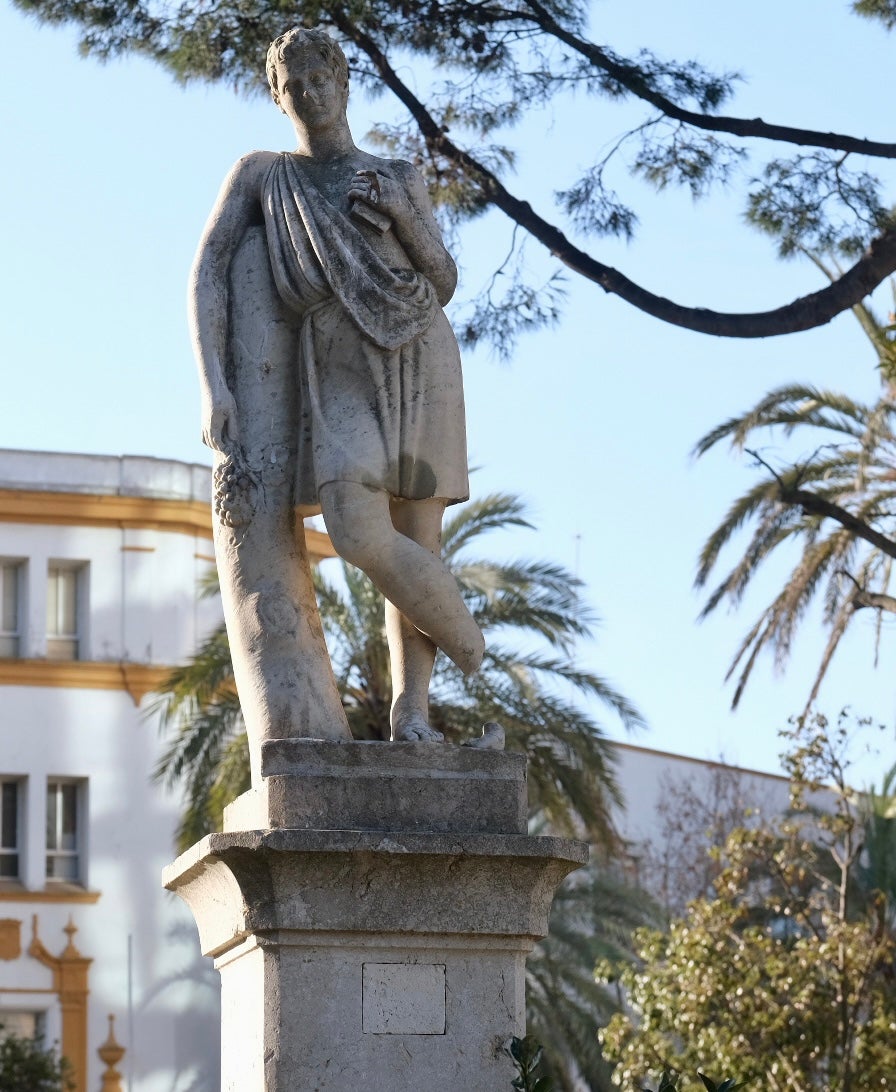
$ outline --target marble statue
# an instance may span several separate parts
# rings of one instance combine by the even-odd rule
[[[438,553],[444,507],[468,497],[462,376],[457,342],[443,311],[456,286],[456,266],[444,246],[423,182],[409,162],[376,157],[356,147],[347,121],[348,67],[340,46],[321,30],[292,29],[271,44],[266,67],[273,100],[294,125],[295,152],[254,151],[240,159],[226,179],[201,241],[191,278],[190,315],[202,393],[203,441],[214,451],[216,552],[237,684],[249,734],[255,781],[261,741],[276,738],[350,739],[322,635],[304,544],[302,516],[321,511],[336,553],[365,572],[384,596],[394,695],[391,717],[393,741],[441,741],[428,722],[428,691],[437,647],[466,674],[477,670],[485,650],[482,635]]]

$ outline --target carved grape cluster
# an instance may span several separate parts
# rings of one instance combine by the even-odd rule
[[[229,453],[215,469],[213,502],[215,515],[226,526],[233,528],[241,527],[249,524],[255,514],[257,485],[254,476],[246,465]]]

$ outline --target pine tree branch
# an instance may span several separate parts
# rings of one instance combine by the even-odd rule
[[[615,268],[602,263],[574,245],[561,230],[541,217],[529,203],[513,196],[493,172],[453,142],[421,100],[403,82],[378,44],[340,9],[330,13],[335,27],[368,57],[382,81],[408,110],[431,151],[448,159],[477,181],[487,199],[533,236],[569,269],[646,313],[665,322],[701,333],[734,338],[761,338],[798,332],[826,324],[843,311],[854,307],[896,269],[896,230],[887,231],[874,240],[864,255],[834,283],[771,311],[748,313],[729,313],[684,306],[644,289]]]
[[[817,131],[765,122],[762,118],[749,119],[706,114],[685,109],[647,85],[637,67],[619,62],[600,47],[576,36],[560,25],[537,0],[525,0],[526,7],[532,12],[534,21],[546,33],[567,45],[637,97],[659,109],[667,117],[707,131],[722,132],[741,137],[762,139],[891,159],[896,157],[896,144],[869,140],[844,134]]]

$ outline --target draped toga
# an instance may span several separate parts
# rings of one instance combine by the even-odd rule
[[[294,155],[283,153],[274,162],[264,182],[263,205],[268,250],[274,282],[285,305],[301,317],[298,354],[300,429],[295,503],[307,511],[319,509],[318,489],[329,481],[345,481],[366,484],[403,499],[443,498],[450,503],[468,498],[466,439],[460,356],[454,334],[427,278],[414,270],[387,267],[358,227],[304,175]]]

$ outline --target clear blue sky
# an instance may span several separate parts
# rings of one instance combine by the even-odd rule
[[[784,678],[763,661],[736,715],[722,679],[738,637],[766,601],[753,596],[740,613],[696,625],[700,601],[691,586],[699,546],[733,496],[753,478],[749,467],[721,452],[695,465],[687,453],[702,432],[781,382],[807,380],[871,397],[875,391],[874,359],[852,317],[842,317],[826,329],[768,342],[723,341],[672,329],[572,279],[561,327],[522,340],[509,367],[478,351],[465,358],[471,462],[479,467],[473,490],[518,492],[528,500],[537,532],[511,535],[494,549],[553,558],[577,569],[603,622],[596,642],[582,647],[581,660],[608,677],[642,707],[652,726],[645,745],[772,770],[777,769],[777,730],[802,704],[822,640],[816,626],[803,634]],[[198,438],[198,389],[186,331],[185,281],[193,250],[220,183],[235,158],[253,148],[291,147],[289,123],[263,98],[246,101],[221,88],[179,87],[145,61],[130,60],[103,66],[76,56],[73,31],[41,29],[7,4],[0,8],[0,103],[5,167],[0,176],[2,424],[0,446],[208,460]],[[732,112],[886,139],[891,135],[892,43],[876,26],[850,16],[845,0],[758,0],[747,8],[725,9],[692,0],[607,0],[594,6],[594,36],[622,51],[644,47],[746,75]],[[740,203],[734,192],[695,206],[681,193],[656,197],[621,179],[644,197],[636,243],[599,243],[596,253],[652,289],[687,303],[737,310],[770,307],[818,285],[812,267],[775,261],[771,244],[742,225]],[[517,134],[523,152],[511,186],[548,211],[551,195],[623,128],[625,116],[600,100],[578,98],[554,114],[531,118]],[[869,613],[843,647],[821,698],[832,713],[845,704],[887,722],[886,745],[893,760],[893,633],[885,632],[879,671],[872,671],[872,617]],[[496,213],[463,237],[461,297],[471,298],[507,247],[508,227]],[[349,112],[359,143],[372,117],[393,107],[356,99]]]

